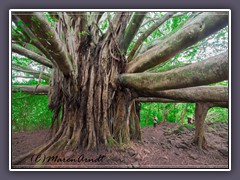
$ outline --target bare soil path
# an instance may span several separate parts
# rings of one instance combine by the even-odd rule
[[[208,144],[208,148],[200,152],[196,146],[192,145],[192,141],[194,134],[194,129],[188,128],[179,128],[179,124],[163,123],[158,124],[156,128],[152,127],[148,127],[142,128],[142,142],[133,142],[120,148],[115,147],[109,148],[99,147],[99,151],[94,150],[90,151],[79,150],[76,152],[68,152],[64,151],[51,158],[45,156],[45,160],[50,160],[46,164],[45,168],[228,168],[228,123],[216,122],[214,123],[205,125],[205,133]],[[42,131],[28,132],[23,132],[13,133],[12,138],[12,159],[13,159],[27,152],[44,143],[48,140],[48,130],[40,130]],[[36,154],[35,156],[25,160],[19,165],[12,167],[15,168],[39,168],[43,166],[33,166],[38,159]],[[44,155],[39,158],[43,159]],[[65,157],[65,163],[63,161]],[[69,162],[66,162],[67,158]]]

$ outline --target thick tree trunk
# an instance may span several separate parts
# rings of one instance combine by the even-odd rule
[[[78,65],[78,73],[75,80],[66,78],[66,77],[59,75],[59,70],[56,68],[54,78],[52,81],[49,95],[50,101],[49,107],[58,112],[63,102],[65,108],[62,121],[66,123],[61,139],[58,141],[64,141],[65,146],[73,150],[78,147],[84,147],[87,149],[97,147],[99,143],[103,143],[106,145],[115,141],[121,143],[128,142],[130,138],[129,129],[129,109],[131,98],[131,93],[126,91],[118,91],[115,86],[114,82],[114,78],[121,70],[122,63],[110,58],[108,51],[108,46],[101,48],[99,53],[97,49],[89,49],[85,54],[80,56],[82,63]]]
[[[140,125],[140,108],[139,103],[135,102],[134,101],[131,108],[131,112],[129,121],[130,125],[129,124],[130,128],[130,139],[132,140],[136,140],[141,141],[142,139],[142,137]]]
[[[101,143],[107,146],[115,143],[120,144],[129,142],[130,139],[141,139],[141,135],[139,123],[139,119],[136,115],[135,106],[131,91],[126,88],[122,89],[116,82],[116,77],[121,73],[124,68],[125,58],[120,50],[119,44],[128,21],[130,17],[127,12],[116,15],[113,25],[111,24],[108,32],[100,39],[95,31],[97,29],[92,27],[91,32],[85,33],[93,35],[78,35],[79,30],[78,27],[84,25],[84,16],[77,19],[66,17],[62,20],[60,16],[60,21],[65,21],[66,27],[60,22],[56,29],[57,33],[62,40],[66,42],[68,53],[72,58],[66,60],[70,68],[63,66],[54,66],[52,77],[49,88],[49,108],[55,112],[52,121],[52,127],[55,127],[61,111],[62,117],[60,126],[49,142],[38,148],[32,152],[16,160],[15,163],[20,162],[23,158],[28,156],[32,153],[44,153],[47,155],[53,155],[63,150],[73,151],[78,148],[95,149],[98,151],[99,145]],[[68,26],[76,28],[74,32],[67,30]],[[64,33],[64,38],[60,35]],[[73,40],[73,35],[76,35]]]
[[[196,103],[195,114],[195,123],[196,129],[194,138],[193,142],[197,145],[198,145],[199,149],[201,150],[206,147],[207,144],[206,139],[204,135],[204,123],[208,110],[214,105],[210,103]]]

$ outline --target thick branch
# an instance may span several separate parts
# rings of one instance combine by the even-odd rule
[[[146,92],[141,92],[138,94],[142,97],[144,96],[147,97],[157,97],[170,99],[185,102],[220,102],[224,103],[228,102],[228,87],[224,86],[197,86],[199,87],[184,88],[180,89],[176,89],[160,91],[152,92],[154,91]],[[219,103],[220,107],[221,103]]]
[[[135,101],[140,102],[152,102],[167,103],[174,103],[178,102],[178,101],[170,99],[165,98],[161,98],[149,97],[138,97],[140,98],[136,98]]]
[[[228,79],[228,53],[226,52],[219,55],[209,58],[206,60],[189,65],[175,69],[166,72],[158,73],[146,73],[124,74],[120,75],[119,79],[123,86],[133,88],[138,91],[155,91],[171,89],[176,89],[181,88],[198,86],[205,85],[222,81]]]
[[[127,27],[125,32],[124,35],[123,39],[121,43],[121,49],[125,52],[126,52],[131,42],[135,36],[143,21],[145,17],[146,12],[135,12],[128,26]]]
[[[18,65],[14,65],[14,63],[12,69],[18,71],[28,73],[32,75],[36,78],[39,78],[39,76],[41,72],[34,70],[28,67]],[[46,73],[42,73],[41,79],[48,81],[49,81],[50,77],[50,75]]]
[[[18,92],[20,91],[25,93],[34,94],[47,94],[48,92],[49,86],[45,85],[47,86],[42,85],[37,87],[37,88],[36,90],[36,86],[27,86],[20,85],[16,86],[12,86],[12,92]]]
[[[154,24],[144,33],[139,37],[134,45],[132,50],[131,51],[128,56],[128,62],[130,62],[134,56],[139,47],[147,37],[155,31],[156,29],[170,18],[172,17],[175,12],[170,12],[166,14],[162,17]]]
[[[15,44],[12,44],[12,51],[19,54],[29,58],[39,63],[48,67],[52,68],[52,64],[53,63],[49,62],[49,60],[33,52],[26,49]]]
[[[30,29],[25,22],[18,25],[22,28],[22,32],[26,37],[29,43],[31,42],[34,46],[40,50],[48,59],[52,59],[51,55],[50,54],[47,50],[46,47],[43,46],[39,40],[33,33]],[[14,13],[13,16],[13,20],[15,24],[18,24],[18,22],[23,22],[23,20],[18,16]]]
[[[28,50],[29,51],[34,52],[34,53],[39,55],[40,56],[45,58],[49,61],[51,61],[49,59],[45,57],[44,53],[43,53],[34,45],[27,42],[22,42],[24,41],[20,42],[19,41],[17,42],[13,42],[11,43],[18,44],[22,47]],[[48,63],[51,63],[52,66],[52,63],[50,62]]]
[[[228,108],[229,106],[228,102],[214,102],[213,104],[212,102],[212,107],[217,107]]]
[[[51,54],[51,55],[58,66],[63,73],[68,76],[71,72],[73,69],[69,54],[68,53],[65,46],[62,43],[60,39],[56,33],[51,27],[51,26],[41,13],[32,12],[34,13],[28,12],[28,15],[18,15],[31,29],[34,34],[38,39]],[[33,19],[35,20],[33,22],[32,18]],[[35,27],[40,27],[38,28]]]
[[[168,60],[173,57],[178,53],[190,46],[212,34],[224,27],[228,24],[228,14],[225,12],[205,12],[198,16],[186,26],[184,26],[175,33],[170,36],[171,37],[166,38],[157,45],[140,55],[135,58],[128,64],[126,68],[126,72],[130,73],[131,72],[142,72],[159,64]]]
[[[22,78],[31,79],[36,77],[33,76],[13,76],[13,78]]]

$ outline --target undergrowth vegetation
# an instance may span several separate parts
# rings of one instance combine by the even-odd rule
[[[53,114],[48,108],[48,99],[47,95],[34,95],[26,94],[20,92],[12,94],[12,131],[24,131],[45,129],[50,127]],[[141,127],[149,126],[153,126],[153,116],[157,116],[159,122],[165,121],[173,123],[179,123],[180,130],[183,128],[191,129],[193,125],[187,125],[187,118],[190,117],[192,118],[194,115],[195,103],[141,103],[140,120]],[[214,107],[209,110],[206,120],[211,122],[218,121],[224,121],[224,122],[228,120],[228,109]]]
[[[48,108],[48,99],[47,95],[30,95],[19,92],[17,93],[13,93],[12,96],[12,130],[15,131],[26,131],[33,130],[31,131],[42,129],[49,128],[51,124],[51,119],[53,115],[53,114]]]
[[[194,103],[141,103],[140,119],[140,123],[142,127],[147,126],[153,126],[153,117],[156,116],[158,120],[158,122],[166,121],[167,122],[183,124],[187,124],[187,119],[188,117],[192,118],[194,117],[195,105]],[[213,107],[208,112],[206,119],[206,121],[212,121],[210,122],[219,121],[224,121],[222,122],[228,121],[228,109],[225,108]]]

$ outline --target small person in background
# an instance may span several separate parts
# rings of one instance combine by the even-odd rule
[[[154,128],[155,128],[158,122],[158,120],[156,116],[154,116],[153,121]]]
[[[188,120],[188,124],[193,124],[195,120],[194,119],[194,118],[189,117],[187,118]]]

